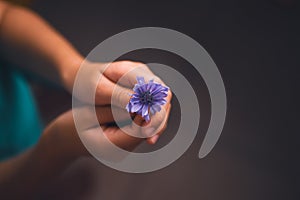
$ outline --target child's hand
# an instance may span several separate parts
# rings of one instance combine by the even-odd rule
[[[36,148],[40,152],[47,152],[50,154],[48,158],[58,159],[60,161],[72,161],[80,156],[90,155],[80,140],[74,121],[73,114],[80,115],[83,117],[80,121],[82,130],[80,130],[81,137],[85,137],[85,142],[91,142],[95,145],[103,148],[103,147],[107,141],[102,136],[99,130],[99,125],[100,125],[104,133],[111,142],[125,150],[132,151],[144,139],[133,137],[122,131],[137,133],[141,130],[138,125],[142,125],[142,118],[138,116],[135,117],[133,123],[122,128],[122,130],[115,126],[106,126],[107,123],[115,122],[110,107],[97,107],[96,110],[98,121],[94,122],[92,119],[93,113],[92,107],[86,107],[76,108],[65,113],[56,118],[45,130]],[[130,117],[127,112],[120,109],[118,111],[119,115],[118,120],[128,120]]]
[[[121,108],[124,109],[130,98],[129,94],[133,93],[132,89],[136,81],[136,76],[142,76],[147,80],[154,79],[154,81],[165,85],[145,64],[137,62],[127,61],[121,61],[110,63],[91,63],[86,61],[81,65],[84,66],[80,69],[81,77],[79,81],[80,85],[80,91],[76,91],[75,96],[80,100],[87,103],[93,103],[91,97],[86,94],[96,91],[95,96],[95,105],[107,105],[112,104]],[[165,127],[169,116],[170,104],[172,94],[170,90],[167,97],[167,103],[162,107],[163,109],[152,117],[150,123],[146,126],[153,127],[148,129],[148,133],[144,133],[150,136],[147,143],[153,144],[157,141],[159,132]],[[73,68],[63,75],[65,86],[71,93],[72,91],[76,76],[79,67]]]

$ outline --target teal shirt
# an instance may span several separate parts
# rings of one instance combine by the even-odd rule
[[[25,79],[20,72],[13,69],[8,68],[4,68],[0,65],[0,160],[2,160],[16,155],[23,151],[32,146],[37,142],[40,135],[42,131],[42,125],[40,120],[38,114],[34,99],[30,89]]]

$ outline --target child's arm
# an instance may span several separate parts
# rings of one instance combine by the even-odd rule
[[[14,158],[0,162],[0,189],[1,199],[33,199],[44,190],[48,188],[67,167],[78,158],[82,156],[89,156],[88,152],[82,143],[77,133],[73,116],[73,109],[56,118],[52,123],[50,123],[44,131],[37,145],[26,152]],[[126,126],[121,129],[113,126],[105,126],[106,123],[110,123],[114,121],[112,112],[109,107],[97,107],[96,112],[100,124],[105,134],[111,142],[119,147],[128,151],[133,150],[143,139],[130,136],[122,130],[141,135],[139,126],[135,125],[142,125],[143,119],[137,115],[134,119],[134,123]],[[99,146],[106,146],[107,143],[101,135],[97,126],[91,126],[90,121],[83,125],[86,129],[81,133],[89,137],[85,137],[85,141],[93,141],[93,144]],[[88,120],[90,114],[88,114],[91,108],[87,107],[81,107],[80,109],[85,115]],[[122,119],[128,119],[130,116],[123,110]]]
[[[7,57],[10,62],[15,62],[20,66],[28,68],[45,77],[57,81],[62,81],[63,77],[69,73],[68,69],[78,69],[83,59],[81,55],[77,52],[67,40],[56,31],[44,20],[36,14],[25,8],[17,6],[0,1],[0,30],[1,54]]]
[[[0,1],[0,47],[1,53],[8,56],[12,62],[18,62],[19,66],[24,66],[48,78],[60,83],[71,93],[76,74],[84,58],[73,48],[71,44],[42,19],[37,15],[30,11],[24,8],[8,4]],[[97,105],[105,105],[113,103],[118,106],[124,109],[130,98],[131,97],[127,94],[133,92],[130,90],[133,86],[137,75],[142,76],[149,79],[156,78],[157,81],[162,83],[161,80],[152,73],[147,66],[141,63],[124,61],[112,63],[107,69],[105,63],[94,63],[90,64],[85,68],[91,71],[82,84],[87,88],[91,88],[96,87],[95,101]],[[167,112],[158,112],[152,119],[150,126],[156,127],[164,127],[169,115]],[[128,78],[131,85],[129,89],[117,84],[120,78],[129,72],[133,75]],[[170,105],[172,95],[170,91],[167,100],[167,103],[163,106],[167,110]],[[100,85],[98,82],[98,73],[103,71],[103,77]],[[148,142],[152,144],[156,142],[153,137],[148,139]],[[85,99],[78,95],[78,99],[84,101]],[[115,95],[112,94],[115,90]],[[95,77],[93,80],[91,77]]]

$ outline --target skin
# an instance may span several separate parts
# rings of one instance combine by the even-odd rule
[[[92,78],[85,82],[86,87],[96,87],[95,99],[98,122],[96,126],[100,125],[111,142],[126,150],[131,151],[144,140],[127,135],[123,130],[152,136],[146,139],[149,144],[154,144],[165,129],[171,107],[171,91],[167,98],[167,103],[163,107],[162,111],[153,116],[150,122],[146,124],[142,117],[132,114],[135,122],[128,125],[122,130],[114,126],[107,126],[109,122],[114,122],[110,104],[119,109],[120,120],[126,120],[129,116],[124,109],[130,98],[129,93],[133,93],[131,89],[135,83],[136,75],[144,76],[146,80],[154,78],[156,82],[164,84],[158,77],[153,74],[145,64],[129,61],[122,61],[110,63],[93,63],[86,61],[73,47],[69,42],[65,39],[46,22],[36,14],[29,10],[0,1],[0,49],[2,57],[11,62],[59,84],[71,93],[76,75],[81,65],[87,65],[91,70],[87,73],[96,74],[100,73],[101,81]],[[43,132],[38,144],[31,149],[14,158],[4,161],[0,163],[0,195],[9,194],[8,198],[14,199],[19,198],[26,199],[31,197],[35,192],[45,185],[45,180],[49,183],[74,161],[81,156],[90,156],[82,144],[76,130],[73,117],[74,109],[60,115],[49,124]],[[77,95],[78,99],[86,104],[78,110],[88,117],[91,102],[87,101],[84,96]],[[87,126],[83,131],[91,132],[96,131],[95,126]],[[146,131],[141,131],[140,126],[147,126]],[[13,59],[17,54],[19,59]],[[99,140],[99,146],[104,141]],[[119,79],[126,74],[124,79]]]

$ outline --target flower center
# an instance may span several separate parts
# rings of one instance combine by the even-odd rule
[[[149,91],[147,91],[145,92],[144,93],[140,95],[140,101],[143,103],[152,103],[153,99],[152,93],[151,95]]]

